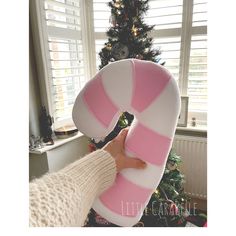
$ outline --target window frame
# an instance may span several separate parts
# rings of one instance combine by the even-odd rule
[[[49,114],[54,118],[53,95],[51,89],[52,77],[52,73],[50,60],[49,49],[48,36],[50,36],[48,29],[54,28],[50,26],[47,26],[45,17],[44,16],[45,13],[44,8],[44,0],[32,0],[30,4],[30,19],[32,24],[33,38],[34,44],[35,46],[36,62],[38,70],[39,78],[40,95],[42,100],[42,103],[46,108]],[[85,1],[81,0],[78,0],[80,5],[80,16],[81,30],[77,32],[81,35],[82,46],[84,65],[85,78],[87,82],[91,77],[90,59],[91,55],[89,55],[88,32],[87,34],[88,28],[87,13]],[[53,128],[55,129],[67,125],[73,124],[72,117],[70,118],[66,118],[62,120],[53,123]],[[59,34],[62,29],[58,29]]]

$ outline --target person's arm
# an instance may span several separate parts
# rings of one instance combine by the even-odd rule
[[[83,226],[85,220],[95,198],[111,186],[114,182],[117,172],[125,168],[145,168],[145,163],[140,160],[133,158],[127,158],[124,153],[124,142],[127,134],[127,130],[123,130],[117,137],[106,145],[103,150],[98,150],[71,164],[59,171],[55,173],[48,174],[39,179],[34,180],[30,184],[30,194],[29,198],[30,202],[30,226]]]
[[[71,164],[60,171],[55,173],[45,175],[45,176],[30,183],[30,226],[82,226],[94,200],[99,194],[113,184],[116,174],[116,166],[115,161],[108,152],[102,150],[98,150]]]

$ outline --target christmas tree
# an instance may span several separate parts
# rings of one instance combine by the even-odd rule
[[[111,9],[111,15],[110,20],[111,26],[107,32],[108,41],[104,46],[99,54],[101,61],[100,69],[102,68],[110,62],[128,58],[133,58],[152,61],[157,63],[159,60],[158,55],[161,55],[159,50],[152,49],[152,44],[153,40],[148,34],[155,26],[149,26],[144,23],[144,16],[148,9],[148,4],[149,0],[113,0],[108,3]]]
[[[111,26],[107,33],[108,37],[108,41],[104,46],[99,54],[101,61],[100,69],[111,62],[128,58],[133,58],[152,61],[160,64],[160,51],[151,48],[153,39],[147,34],[152,30],[154,26],[149,26],[144,23],[144,15],[148,9],[148,4],[149,0],[113,0],[108,3],[111,9],[111,19],[110,17]],[[147,206],[139,223],[137,226],[181,226],[185,224],[186,209],[185,204],[188,198],[184,193],[183,185],[184,181],[184,177],[179,170],[179,164],[181,163],[181,159],[172,149],[169,154],[163,177],[159,185],[153,194],[148,205]],[[113,131],[106,137],[104,141],[97,143],[93,140],[91,142],[90,147],[92,151],[98,148],[102,148],[105,144],[117,136],[121,129],[131,125],[134,117],[126,111],[121,116]],[[88,218],[87,226],[115,226],[102,218],[92,210]]]
[[[181,157],[177,155],[173,149],[169,153],[163,176],[157,188],[153,194],[145,211],[141,220],[143,222],[145,222],[145,226],[184,226],[186,222],[186,218],[189,214],[188,210],[189,210],[188,204],[189,198],[184,192],[183,183],[184,185],[184,176],[179,169],[181,161]]]

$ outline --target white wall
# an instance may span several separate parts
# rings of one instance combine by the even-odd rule
[[[89,141],[87,137],[83,135],[83,136],[77,138],[72,141],[71,141],[53,149],[42,154],[34,154],[30,153],[29,158],[29,178],[30,180],[34,178],[39,177],[46,173],[50,173],[55,172],[63,168],[67,165],[81,158],[86,155],[89,151],[88,147]]]

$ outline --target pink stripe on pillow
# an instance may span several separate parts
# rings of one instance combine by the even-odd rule
[[[122,174],[118,174],[116,178],[115,182],[108,190],[103,193],[100,197],[101,202],[110,210],[120,215],[125,216],[133,217],[135,216],[144,210],[145,205],[144,205],[150,195],[152,194],[153,190],[151,189],[147,189],[139,186],[126,179]]]
[[[125,149],[134,153],[138,156],[137,157],[152,164],[157,165],[162,165],[165,161],[169,152],[171,144],[171,139],[155,132],[139,123],[138,122],[126,139],[125,145]]]
[[[141,112],[150,105],[155,98],[159,96],[165,87],[169,80],[171,76],[171,74],[165,69],[163,67],[153,63],[136,60],[133,60],[134,70],[134,91],[132,100],[131,104],[134,109],[139,112]]]
[[[89,109],[96,118],[107,128],[112,120],[112,119],[117,112],[118,112],[118,108],[115,106],[106,93],[102,83],[102,79],[100,75],[98,75],[98,76],[88,83],[84,92],[83,97],[85,102]]]

